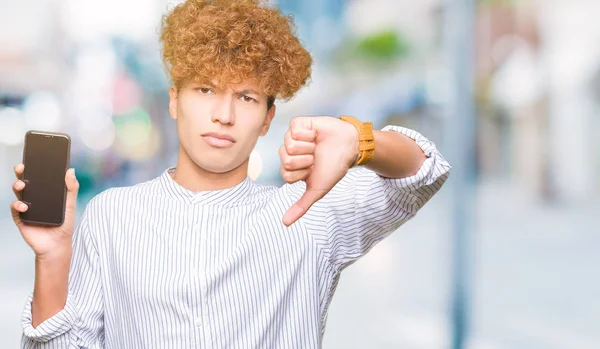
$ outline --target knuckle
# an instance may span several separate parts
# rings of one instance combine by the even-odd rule
[[[296,127],[298,123],[298,117],[295,117],[290,120],[290,124],[289,125],[290,129],[292,129]]]
[[[280,157],[281,163],[284,164],[290,156],[285,152],[283,152]]]
[[[303,126],[302,125],[299,121],[295,121],[295,122],[291,124],[289,132],[292,139],[296,139],[301,136],[303,130]]]
[[[293,180],[293,173],[289,171],[285,171],[283,174],[283,178],[288,182],[294,181]]]
[[[284,140],[284,147],[286,148],[291,144],[292,144],[294,140],[291,135],[292,134],[288,132],[288,136],[287,134]]]
[[[294,160],[291,158],[289,157],[285,159],[283,163],[284,167],[289,170],[293,168],[294,164]]]
[[[298,148],[297,144],[295,143],[289,143],[291,144],[287,145],[286,149],[289,154],[295,154],[297,152]]]

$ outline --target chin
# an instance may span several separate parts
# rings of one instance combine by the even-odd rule
[[[194,161],[195,164],[199,167],[206,171],[213,173],[225,173],[230,171],[234,169],[236,167],[234,167],[229,164],[222,164],[214,162],[208,162],[205,160],[203,161]]]
[[[242,164],[238,164],[230,159],[225,159],[221,158],[213,159],[205,158],[201,160],[194,161],[195,164],[203,169],[208,172],[220,174],[229,172],[235,169]]]
[[[209,172],[214,173],[221,174],[229,172],[235,169],[235,167],[231,166],[216,166],[213,164],[209,166],[202,166],[202,168]]]
[[[241,166],[244,162],[243,157],[240,158],[240,154],[233,151],[230,147],[230,151],[222,152],[211,149],[205,149],[197,146],[194,153],[186,151],[185,152],[190,160],[202,169],[208,172],[219,174],[230,172]]]

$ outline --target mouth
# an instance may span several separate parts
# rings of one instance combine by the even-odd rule
[[[230,135],[211,132],[212,133],[207,133],[202,135],[202,138],[210,145],[214,147],[220,148],[224,148],[232,146],[235,142],[235,140]]]

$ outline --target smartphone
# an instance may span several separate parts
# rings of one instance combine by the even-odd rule
[[[20,213],[21,220],[26,223],[54,226],[61,226],[64,221],[67,189],[65,182],[65,176],[69,166],[71,137],[66,134],[31,130],[26,133],[24,142],[23,157],[24,171],[21,179],[27,184],[21,193],[21,201],[28,205],[28,211]]]

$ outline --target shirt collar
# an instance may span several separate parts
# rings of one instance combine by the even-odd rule
[[[160,177],[161,184],[171,197],[192,204],[217,205],[233,206],[239,204],[251,196],[252,189],[255,185],[252,179],[248,176],[240,183],[230,188],[215,190],[211,190],[195,192],[185,188],[178,184],[170,175],[177,169],[173,167],[165,170]]]

